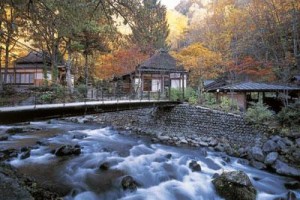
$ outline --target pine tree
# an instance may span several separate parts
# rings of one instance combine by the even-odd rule
[[[137,8],[138,10],[133,18],[133,23],[131,26],[132,31],[132,35],[130,36],[130,40],[135,44],[139,46],[145,53],[152,54],[156,50],[162,48],[166,49],[168,46],[166,40],[169,34],[169,26],[167,22],[166,15],[166,6],[161,5],[160,1],[154,0],[143,0],[142,4]]]

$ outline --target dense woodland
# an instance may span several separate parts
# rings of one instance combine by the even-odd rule
[[[190,84],[195,86],[202,85],[204,80],[216,78],[225,74],[234,80],[249,80],[279,82],[288,83],[291,77],[299,73],[300,69],[300,1],[292,0],[183,0],[172,10],[167,10],[159,0],[63,0],[1,0],[0,5],[0,54],[1,58],[0,75],[0,90],[6,82],[6,74],[15,59],[26,54],[30,51],[34,50],[47,52],[52,62],[51,68],[53,77],[57,76],[57,66],[63,59],[67,68],[67,85],[70,86],[70,73],[74,74],[76,80],[84,78],[86,83],[109,78],[129,72],[159,49],[168,49],[190,72]]]

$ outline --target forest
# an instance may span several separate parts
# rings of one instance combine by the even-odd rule
[[[201,86],[204,80],[217,78],[225,74],[234,80],[247,80],[282,83],[289,83],[292,77],[299,74],[300,68],[300,2],[296,0],[183,0],[173,9],[168,9],[158,0],[63,0],[2,0],[0,4],[0,54],[1,58],[0,67],[0,90],[7,82],[7,72],[13,65],[13,61],[31,51],[44,51],[51,59],[51,69],[53,77],[57,77],[57,66],[63,60],[67,70],[67,85],[71,87],[70,78],[72,73],[76,81],[82,79],[87,83],[107,79],[130,72],[139,64],[160,49],[166,49],[190,72],[189,81],[190,86]]]

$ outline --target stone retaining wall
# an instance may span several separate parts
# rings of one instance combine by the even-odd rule
[[[261,144],[264,140],[264,132],[266,132],[266,127],[258,128],[246,123],[242,116],[233,114],[229,114],[224,112],[212,110],[198,106],[192,106],[185,104],[172,107],[161,107],[154,109],[143,109],[101,114],[99,115],[98,120],[103,123],[109,123],[113,125],[135,130],[150,134],[162,136],[179,137],[190,138],[194,139],[198,137],[213,137],[219,139],[225,139],[232,145],[239,147],[253,146]]]

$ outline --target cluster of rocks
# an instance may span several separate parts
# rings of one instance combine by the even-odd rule
[[[277,136],[273,136],[268,140],[261,146],[256,146],[249,148],[243,148],[239,149],[240,156],[248,159],[253,167],[260,169],[265,169],[270,168],[274,170],[279,174],[290,176],[300,177],[300,169],[296,166],[300,166],[300,138],[290,138]]]

